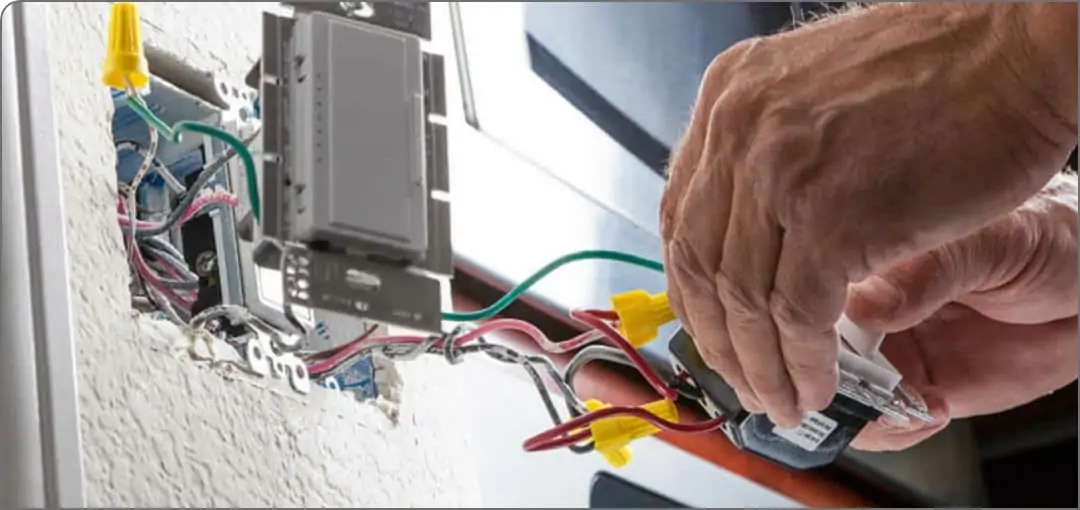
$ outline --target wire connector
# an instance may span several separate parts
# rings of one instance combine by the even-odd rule
[[[657,337],[661,326],[677,319],[670,306],[666,292],[662,292],[652,295],[645,291],[639,289],[610,297],[612,306],[619,318],[619,330],[635,348],[639,348]]]
[[[589,428],[596,451],[600,452],[611,465],[616,468],[624,466],[632,459],[632,453],[628,446],[632,441],[659,433],[660,429],[646,421],[636,417],[612,417],[598,420],[590,424]],[[643,405],[641,408],[665,420],[675,422],[678,417],[677,407],[674,401],[664,399]],[[610,406],[599,401],[590,400],[584,403],[591,412]]]
[[[140,20],[136,5],[132,2],[117,2],[112,5],[110,13],[106,56],[103,67],[102,81],[105,86],[120,90],[126,90],[128,81],[137,90],[149,85],[149,68],[141,37]]]

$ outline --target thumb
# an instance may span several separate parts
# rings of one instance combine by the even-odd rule
[[[849,290],[845,313],[853,321],[881,332],[895,332],[909,329],[923,322],[945,305],[969,291],[974,285],[969,275],[978,273],[967,266],[969,258],[956,256],[954,248],[946,247],[928,252],[907,260],[852,286]]]
[[[925,388],[923,397],[933,422],[925,423],[913,418],[908,424],[898,424],[888,417],[883,417],[876,421],[867,424],[856,437],[851,444],[854,449],[865,451],[897,451],[905,449],[924,441],[944,429],[951,421],[951,409],[946,399],[938,395],[933,388]]]

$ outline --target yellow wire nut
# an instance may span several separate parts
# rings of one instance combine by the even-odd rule
[[[589,428],[596,451],[602,454],[611,465],[617,468],[625,466],[632,459],[632,453],[628,446],[632,441],[659,433],[660,429],[642,419],[635,417],[612,417],[598,420],[590,424]],[[678,416],[676,404],[670,400],[660,400],[641,406],[641,408],[665,420],[677,422]],[[588,410],[593,411],[610,406],[595,400],[590,400],[585,403]]]
[[[619,317],[619,330],[635,348],[639,348],[656,338],[659,334],[659,327],[677,319],[670,307],[666,292],[651,295],[647,292],[640,289],[612,296],[611,301],[613,309]]]
[[[137,90],[149,85],[149,71],[141,36],[139,14],[134,2],[115,2],[111,8],[108,39],[102,77],[103,84],[114,89],[126,90],[125,77]]]

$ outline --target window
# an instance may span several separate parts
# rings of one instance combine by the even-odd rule
[[[716,55],[743,39],[778,32],[792,23],[791,5],[784,3],[576,3],[527,3],[524,8],[525,31],[531,68],[542,80],[654,172],[662,174],[671,148],[684,131],[704,71]]]

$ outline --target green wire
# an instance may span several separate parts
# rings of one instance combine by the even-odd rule
[[[233,149],[241,159],[245,168],[249,200],[255,221],[261,221],[261,206],[255,164],[252,155],[242,141],[225,131],[203,123],[194,121],[181,121],[169,127],[159,118],[138,98],[127,94],[124,102],[140,117],[155,129],[170,142],[177,143],[181,140],[181,133],[186,132],[200,133],[222,141]]]
[[[625,263],[663,273],[664,268],[662,263],[657,261],[622,252],[607,250],[584,250],[562,256],[546,265],[515,287],[493,304],[481,310],[473,312],[446,312],[442,314],[443,320],[459,322],[463,322],[483,320],[491,317],[502,311],[525,292],[539,281],[557,269],[572,262],[587,260],[605,260]]]

